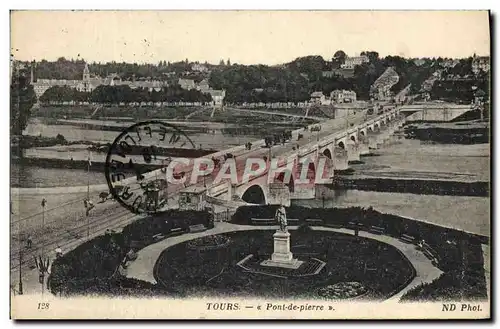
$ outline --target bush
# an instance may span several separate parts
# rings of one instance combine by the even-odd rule
[[[203,224],[208,227],[213,227],[213,216],[205,211],[190,211],[168,210],[133,222],[124,227],[121,233],[102,235],[84,243],[54,261],[51,267],[51,273],[48,279],[48,288],[55,294],[61,293],[68,294],[86,292],[105,293],[116,292],[123,288],[123,282],[130,283],[122,278],[114,276],[121,262],[132,246],[136,250],[142,248],[153,242],[153,236],[157,234],[168,235],[172,229],[180,228],[187,231],[190,225]]]
[[[67,142],[65,138],[62,134],[57,134],[56,138],[55,138],[57,143],[60,144],[66,144]]]
[[[463,273],[459,270],[453,270],[449,272],[442,273],[440,277],[429,283],[422,284],[412,289],[402,296],[400,301],[405,302],[434,301],[457,301],[466,300],[466,301],[487,299],[487,290],[486,283],[484,279],[484,271],[482,272],[482,276],[475,273],[471,275],[470,271],[466,271]]]
[[[126,252],[123,243],[124,242],[121,234],[111,234],[97,237],[79,246],[61,257],[54,260],[51,267],[51,273],[48,279],[48,287],[55,294],[62,291],[74,291],[76,287],[85,288],[97,279],[107,279],[114,275],[118,266],[122,260]]]
[[[307,234],[311,232],[312,230],[309,224],[305,223],[303,224],[301,224],[297,229],[297,233],[302,234]]]

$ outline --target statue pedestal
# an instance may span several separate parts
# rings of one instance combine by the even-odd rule
[[[297,269],[303,262],[293,258],[293,255],[290,250],[290,233],[278,230],[273,236],[274,240],[274,252],[269,260],[266,260],[261,263],[262,266],[266,266],[281,267],[286,268]]]

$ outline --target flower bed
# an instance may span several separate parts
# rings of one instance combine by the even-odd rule
[[[205,237],[189,241],[187,244],[188,249],[201,251],[212,250],[222,248],[227,246],[230,244],[231,240],[229,237],[221,235],[214,235],[210,236],[205,236]]]
[[[358,282],[341,282],[336,284],[330,285],[317,289],[317,293],[320,297],[328,299],[349,299],[359,297],[367,293],[368,289],[362,284]]]

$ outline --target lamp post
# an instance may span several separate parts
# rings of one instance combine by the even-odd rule
[[[43,198],[41,203],[42,209],[42,233],[43,235],[44,226],[45,218],[44,220],[45,207],[47,203],[46,199],[44,198]]]
[[[22,256],[23,258],[21,243],[21,220],[19,220],[18,231],[19,251],[19,295],[21,295],[23,294],[22,275]]]
[[[22,276],[22,251],[20,247],[19,252],[19,295],[22,295],[23,293]]]
[[[87,225],[87,242],[90,238],[90,210],[92,209],[93,205],[90,201],[90,175],[91,157],[91,153],[89,148],[88,152],[87,173],[87,196],[85,205],[86,209]]]

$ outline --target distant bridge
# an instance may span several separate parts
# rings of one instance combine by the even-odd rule
[[[414,103],[410,105],[403,105],[400,112],[407,114],[408,116],[406,120],[409,122],[414,121],[450,121],[474,109],[472,104],[464,105],[442,102],[421,102],[419,103]]]

